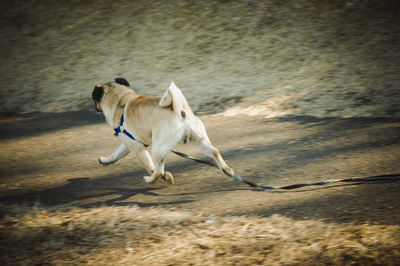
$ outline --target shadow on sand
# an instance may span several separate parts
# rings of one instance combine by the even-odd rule
[[[104,116],[93,111],[73,111],[75,112],[51,113],[43,113],[21,114],[10,114],[0,113],[0,139],[9,139],[21,137],[37,136],[46,133],[70,128],[80,126],[99,123],[104,123]]]

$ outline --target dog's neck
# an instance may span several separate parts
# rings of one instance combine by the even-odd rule
[[[128,97],[131,96],[136,96],[136,94],[133,90],[129,92],[124,94],[120,99],[120,100],[111,106],[111,108],[101,108],[103,109],[103,113],[106,119],[106,121],[109,125],[110,127],[115,128],[119,125],[121,117],[124,113],[125,107],[127,103],[130,99],[134,98],[136,97]]]

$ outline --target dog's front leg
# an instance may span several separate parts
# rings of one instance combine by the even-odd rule
[[[151,175],[153,173],[154,167],[152,159],[150,153],[146,150],[144,145],[136,145],[134,148],[135,154],[136,152],[137,157],[142,164],[145,168],[147,172]]]
[[[152,158],[154,165],[154,170],[151,176],[145,176],[143,177],[146,183],[152,183],[156,182],[159,178],[163,178],[163,179],[173,185],[174,181],[172,174],[168,172],[164,172],[164,163],[166,155],[172,150],[172,149],[171,145],[166,144],[162,145],[157,145],[155,142],[152,147]]]
[[[104,165],[108,165],[114,163],[128,154],[130,151],[124,143],[120,143],[122,144],[108,157],[100,157],[99,159],[99,163]]]

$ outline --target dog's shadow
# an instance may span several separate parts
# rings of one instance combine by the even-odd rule
[[[164,187],[161,185],[145,185],[145,187],[135,184],[134,179],[128,178],[132,181],[132,186],[138,186],[133,188],[123,184],[111,185],[112,181],[122,177],[115,177],[110,179],[104,178],[98,180],[86,177],[78,178],[68,179],[66,184],[59,186],[42,190],[38,190],[9,196],[0,197],[0,200],[3,204],[29,207],[37,205],[41,207],[47,207],[74,206],[82,208],[92,208],[102,206],[126,206],[135,205],[141,207],[146,207],[181,204],[192,202],[192,200],[183,200],[167,201],[163,198],[158,201],[144,202],[143,196],[159,197],[164,195],[159,195],[156,191]],[[128,200],[135,196],[143,197],[139,201],[134,201]]]

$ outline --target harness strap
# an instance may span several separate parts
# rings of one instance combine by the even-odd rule
[[[114,128],[115,135],[118,136],[121,132],[127,136],[131,139],[135,141],[136,140],[128,131],[123,128],[122,129],[124,122],[124,117],[122,114],[120,124],[117,128]]]
[[[133,140],[136,140],[131,134],[124,129],[122,132],[123,133],[127,136]]]

